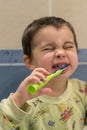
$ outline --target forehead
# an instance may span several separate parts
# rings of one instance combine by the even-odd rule
[[[59,27],[57,27],[50,25],[48,25],[43,27],[39,29],[38,29],[34,36],[34,37],[38,37],[36,36],[43,34],[48,34],[48,35],[55,30],[57,33],[61,31],[61,30],[72,33],[73,34],[71,29],[66,25],[63,25]]]
[[[74,38],[72,31],[69,29],[70,28],[65,25],[64,25],[59,28],[52,26],[46,26],[38,30],[33,39],[33,43],[35,43],[35,44],[44,40],[48,41],[51,40],[55,40],[64,38],[68,39],[68,40],[72,38],[73,40]]]
[[[45,32],[45,33],[49,30],[54,30],[59,31],[65,29],[63,30],[68,30],[72,32],[72,31],[69,26],[68,28],[68,25],[64,25],[66,24],[59,26],[59,27],[51,25],[47,25],[40,28],[36,31],[35,35],[41,33],[41,32]]]

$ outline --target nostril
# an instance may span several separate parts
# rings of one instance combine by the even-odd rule
[[[65,58],[65,55],[61,54],[63,55],[57,55],[58,58]]]
[[[61,55],[56,56],[59,58],[60,56]]]

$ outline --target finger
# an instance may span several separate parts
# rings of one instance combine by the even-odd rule
[[[39,89],[37,93],[41,94],[39,95],[45,95],[43,94],[48,95],[52,93],[52,89],[50,88],[41,88],[43,89]]]
[[[33,70],[41,73],[46,76],[50,74],[46,69],[42,68],[35,68],[37,69]]]

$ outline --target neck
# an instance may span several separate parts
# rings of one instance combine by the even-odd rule
[[[58,80],[54,79],[48,83],[47,86],[48,88],[49,86],[52,90],[52,93],[48,96],[52,96],[57,97],[62,95],[66,89],[67,87],[67,80],[58,79],[60,80],[56,79]]]

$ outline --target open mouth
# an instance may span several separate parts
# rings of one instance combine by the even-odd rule
[[[53,65],[52,67],[54,70],[58,70],[69,66],[69,64],[55,64],[57,65]]]

